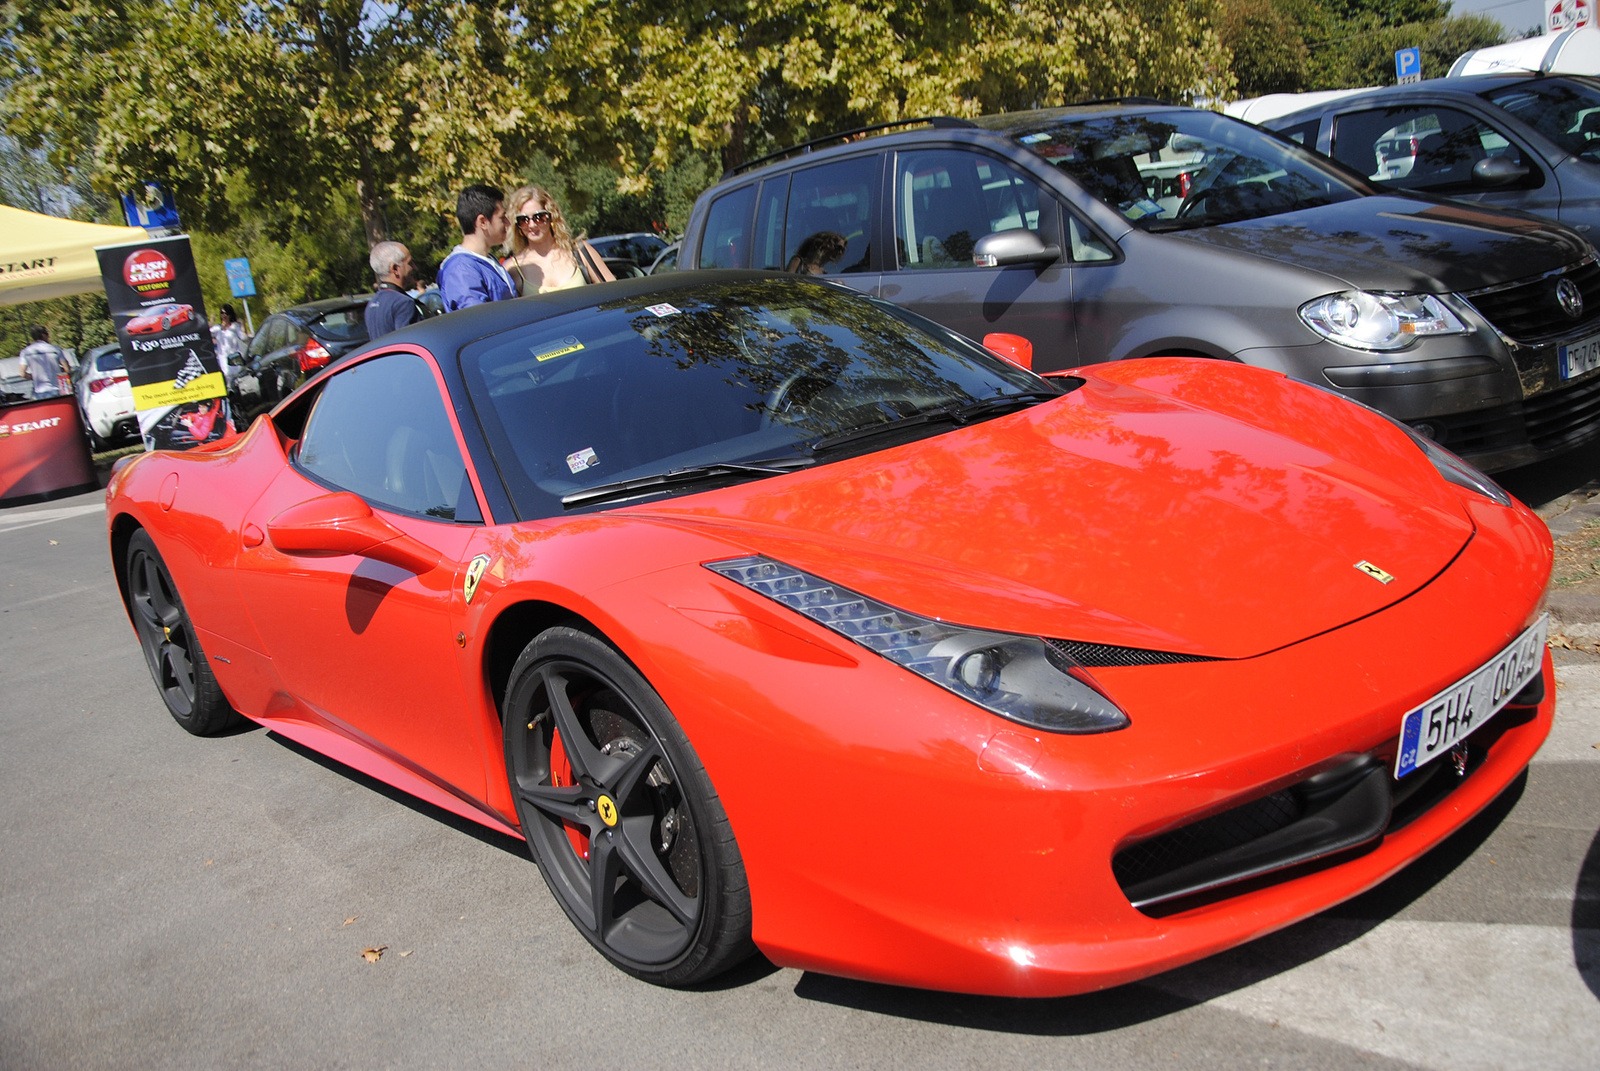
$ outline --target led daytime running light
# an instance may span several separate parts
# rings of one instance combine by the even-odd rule
[[[971,629],[907,613],[785,564],[764,557],[756,556],[706,563],[707,568],[805,616],[1000,717],[1049,732],[1084,734],[1122,729],[1130,723],[1128,716],[1096,688],[1089,673],[1037,637]]]

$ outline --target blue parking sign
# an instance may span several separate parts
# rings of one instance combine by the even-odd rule
[[[1420,48],[1399,49],[1395,54],[1395,65],[1398,84],[1406,84],[1421,81],[1421,55]]]
[[[230,289],[231,296],[243,298],[256,295],[250,264],[248,258],[225,259],[224,266]]]

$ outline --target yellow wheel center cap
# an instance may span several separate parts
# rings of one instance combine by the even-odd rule
[[[611,798],[605,795],[600,795],[597,800],[597,812],[604,823],[609,827],[614,827],[619,819],[615,803]]]

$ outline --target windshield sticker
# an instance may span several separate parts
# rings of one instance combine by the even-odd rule
[[[1051,134],[1040,132],[1021,136],[1018,140],[1023,144],[1031,145],[1051,140]]]
[[[1150,199],[1143,199],[1132,204],[1122,210],[1124,215],[1131,220],[1136,220],[1151,215],[1158,215],[1164,210],[1160,204]]]
[[[584,345],[574,336],[567,336],[543,348],[532,351],[537,360],[542,362],[585,349]]]
[[[645,307],[657,317],[664,317],[680,313],[682,311],[671,304],[664,303]]]
[[[566,456],[566,462],[570,471],[574,474],[580,473],[598,464],[598,460],[595,450],[591,448],[586,448]]]

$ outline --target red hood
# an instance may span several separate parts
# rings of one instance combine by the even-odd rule
[[[1405,435],[1374,414],[1255,369],[1219,372],[1217,362],[1194,378],[1185,362],[1149,362],[1144,385],[1121,384],[1100,376],[1057,402],[892,449],[750,484],[629,510],[688,523],[912,612],[982,628],[1223,657],[1255,655],[1358,619],[1406,597],[1437,575],[1469,540],[1473,529],[1459,500]],[[1368,560],[1395,578],[1385,585],[1354,566]]]

